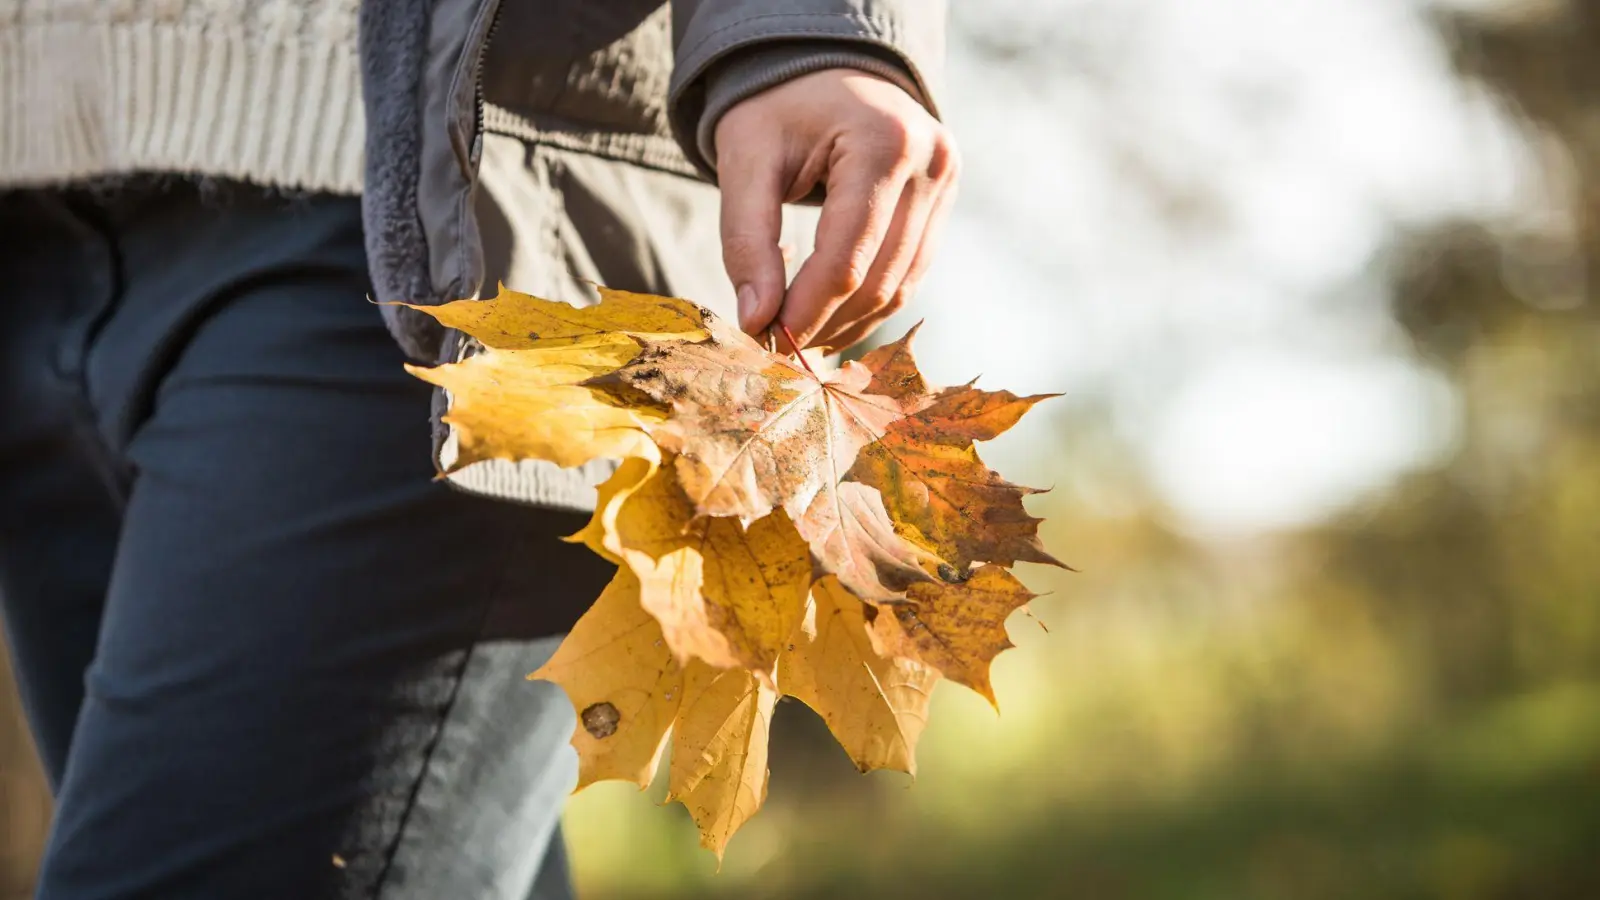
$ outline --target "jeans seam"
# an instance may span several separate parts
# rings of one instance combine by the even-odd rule
[[[92,199],[58,200],[54,201],[61,215],[68,219],[81,238],[80,248],[91,243],[104,258],[92,260],[102,265],[86,265],[94,289],[87,303],[73,306],[52,349],[52,366],[69,399],[68,419],[77,441],[87,451],[119,510],[126,506],[130,476],[123,458],[105,438],[89,384],[89,365],[98,339],[122,299],[124,275],[118,235],[107,222],[82,208],[100,202]]]
[[[427,782],[435,754],[443,741],[466,678],[467,671],[480,646],[492,612],[508,578],[512,562],[508,557],[501,569],[492,590],[487,593],[479,621],[465,649],[462,660],[455,672],[450,697],[438,721],[435,732],[426,750],[394,834],[385,853],[383,864],[374,883],[370,897],[374,900],[381,898],[422,790]]]

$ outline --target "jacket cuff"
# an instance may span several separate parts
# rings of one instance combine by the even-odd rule
[[[889,53],[868,46],[830,41],[791,41],[756,46],[733,53],[714,64],[705,75],[703,106],[696,129],[697,162],[713,171],[716,166],[715,129],[722,115],[739,102],[767,89],[803,75],[830,68],[850,68],[876,75],[899,86],[925,106],[930,106],[920,86],[907,68]]]
[[[786,51],[797,44],[811,47],[813,53],[847,53],[855,60],[848,66],[879,74],[899,83],[909,75],[912,93],[938,118],[938,81],[944,50],[944,0],[785,0],[782,13],[771,12],[771,5],[738,0],[672,0],[676,59],[669,93],[668,116],[674,138],[706,178],[717,178],[710,158],[700,152],[700,131],[707,109],[710,75],[727,67],[740,67],[771,52],[784,52],[786,61],[795,61]],[[890,70],[878,70],[856,53],[891,66]],[[764,61],[759,68],[776,65]],[[769,80],[767,87],[784,79]],[[803,71],[791,70],[790,78]]]

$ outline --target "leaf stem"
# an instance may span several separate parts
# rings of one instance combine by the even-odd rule
[[[811,376],[821,382],[821,380],[804,356],[802,351],[787,325],[780,323],[779,326],[786,339],[789,341],[796,357],[804,368]]]

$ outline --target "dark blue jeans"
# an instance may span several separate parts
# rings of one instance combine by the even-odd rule
[[[110,192],[30,191],[0,193],[0,594],[17,677],[58,805],[38,890],[44,900],[378,897],[459,900],[569,896],[556,821],[576,768],[567,746],[573,714],[556,688],[524,681],[608,576],[598,559],[555,538],[580,526],[581,517],[465,496],[431,477],[428,387],[408,376],[368,294],[357,200],[345,197],[275,198],[247,188],[129,185]]]

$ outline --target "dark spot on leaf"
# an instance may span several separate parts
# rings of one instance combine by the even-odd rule
[[[527,333],[528,339],[533,340],[541,340],[540,334],[536,332],[531,331]]]
[[[620,714],[614,705],[609,702],[600,702],[589,706],[582,711],[581,720],[584,728],[594,738],[603,739],[615,733],[620,721]]]
[[[941,563],[938,568],[938,573],[940,578],[947,583],[954,584],[964,583],[970,579],[971,575],[971,571],[961,571],[950,565],[945,563]]]
[[[634,379],[638,381],[643,381],[652,380],[660,378],[662,374],[660,368],[651,367],[638,370],[633,374]]]

